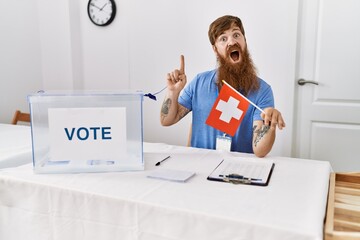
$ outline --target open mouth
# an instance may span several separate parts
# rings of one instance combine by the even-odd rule
[[[235,62],[239,60],[240,56],[240,55],[239,51],[235,50],[233,50],[232,52],[231,50],[230,57],[234,62]]]

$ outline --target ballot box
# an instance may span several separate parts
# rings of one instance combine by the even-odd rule
[[[99,91],[46,92],[42,91],[28,96],[31,118],[33,166],[35,173],[65,173],[88,172],[129,171],[144,170],[143,149],[143,132],[142,113],[143,93],[139,91],[123,91],[119,92]]]

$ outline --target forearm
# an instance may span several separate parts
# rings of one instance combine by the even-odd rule
[[[264,109],[265,110],[261,113],[261,117],[265,120],[261,121],[255,121],[253,125],[253,150],[256,156],[263,157],[267,155],[271,150],[275,140],[276,130],[277,126],[281,131],[285,127],[285,123],[280,112],[272,107],[269,107]]]
[[[190,111],[178,103],[178,98],[180,93],[185,86],[187,81],[185,70],[185,66],[184,57],[182,54],[180,57],[180,69],[176,69],[172,72],[167,74],[167,85],[168,91],[161,108],[160,117],[160,121],[163,126],[169,126],[177,122],[187,114]]]
[[[264,125],[261,121],[253,125],[253,148],[254,154],[258,157],[263,157],[267,155],[271,150],[275,140],[276,130],[276,128]]]
[[[161,124],[164,126],[169,126],[176,123],[186,115],[189,111],[189,110],[185,108],[178,103],[178,98],[179,94],[177,93],[168,92],[165,98],[161,108],[160,119]]]

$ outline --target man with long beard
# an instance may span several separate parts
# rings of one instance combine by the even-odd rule
[[[162,126],[168,126],[176,123],[192,110],[192,123],[191,146],[201,148],[216,149],[217,140],[229,142],[230,150],[239,152],[252,153],[259,157],[263,157],[269,153],[275,140],[276,126],[280,129],[285,128],[285,123],[279,111],[274,108],[274,99],[271,87],[263,80],[257,77],[254,65],[248,51],[244,29],[241,21],[238,17],[226,15],[217,19],[210,25],[208,33],[213,49],[218,61],[218,68],[213,70],[198,74],[184,90],[187,80],[184,63],[184,55],[180,59],[180,69],[177,69],[172,72],[167,74],[167,87],[168,91],[162,106],[160,118]],[[224,80],[264,111],[264,114],[256,108],[250,105],[242,121],[240,126],[233,137],[226,136],[220,131],[206,124],[205,123],[208,116],[223,84],[222,80]],[[184,89],[183,93],[180,95],[180,91]]]

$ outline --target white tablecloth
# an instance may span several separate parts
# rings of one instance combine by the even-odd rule
[[[322,239],[329,179],[331,168],[329,162],[278,157],[268,157],[260,160],[274,159],[275,167],[269,185],[265,187],[245,185],[236,185],[220,182],[209,181],[205,179],[224,157],[233,156],[253,158],[253,155],[183,147],[152,143],[144,143],[145,171],[131,172],[90,173],[70,174],[34,174],[31,164],[0,170],[0,239],[13,240],[25,239],[29,240],[100,239],[172,240],[253,239],[289,239],[293,240],[308,239]],[[196,171],[196,175],[185,183],[146,178],[148,172],[158,168]],[[172,157],[156,168],[155,163],[168,155]]]
[[[14,167],[18,166],[32,162],[31,132],[30,126],[18,125],[4,124],[0,124],[0,168]]]

